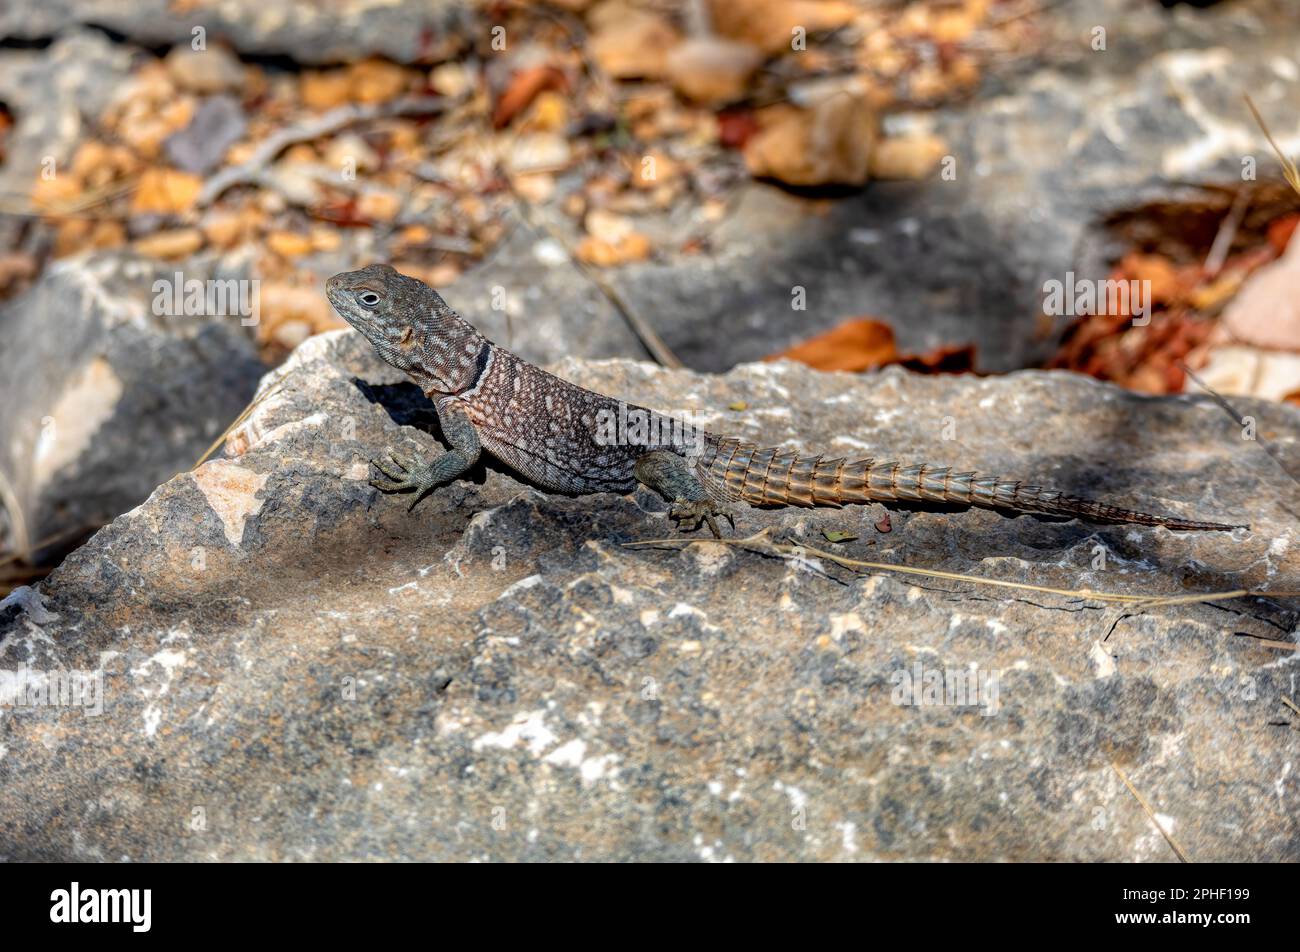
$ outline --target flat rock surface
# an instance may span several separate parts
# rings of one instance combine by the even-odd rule
[[[666,410],[695,412],[710,430],[848,455],[889,455],[999,472],[1171,513],[1252,523],[1250,533],[1194,534],[976,513],[893,512],[891,532],[878,532],[879,508],[741,513],[738,536],[762,530],[804,548],[780,558],[702,539],[683,546],[628,547],[623,543],[673,536],[660,501],[646,493],[569,498],[536,492],[491,469],[435,493],[414,512],[366,485],[366,460],[388,445],[434,451],[429,404],[350,331],[314,337],[262,384],[265,398],[219,459],[170,480],[80,548],[36,590],[21,588],[0,605],[0,668],[39,684],[55,668],[101,673],[101,714],[66,706],[0,707],[0,854],[9,859],[173,859],[1172,860],[1172,850],[1120,778],[1117,767],[1150,804],[1163,828],[1193,860],[1300,860],[1294,715],[1279,700],[1294,690],[1297,602],[1274,598],[1136,606],[876,570],[850,571],[814,551],[1055,588],[1153,595],[1298,588],[1297,484],[1219,408],[1204,398],[1143,398],[1072,375],[1025,372],[999,379],[828,375],[785,364],[747,365],[719,378],[625,362],[561,362],[556,371],[577,382]],[[1297,411],[1248,400],[1239,408],[1292,472],[1300,461]],[[904,682],[972,671],[983,677],[976,697],[900,696]],[[859,537],[832,544],[823,530]]]

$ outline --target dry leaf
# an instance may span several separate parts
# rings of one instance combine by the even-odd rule
[[[771,107],[760,114],[761,130],[749,140],[744,151],[746,166],[755,177],[770,177],[793,186],[864,185],[868,179],[877,126],[875,117],[864,98],[847,93],[828,96],[813,108],[806,110],[783,104]]]
[[[203,244],[203,234],[196,228],[183,228],[159,232],[136,240],[133,247],[144,256],[166,259],[183,258],[199,250]]]
[[[596,28],[589,39],[589,49],[597,64],[612,77],[620,79],[662,79],[666,74],[666,53],[681,41],[681,36],[667,20],[654,13],[638,10],[632,10],[620,17],[611,17]]]
[[[868,318],[859,318],[849,320],[826,332],[769,357],[765,360],[790,359],[820,370],[855,372],[878,368],[894,362],[898,359],[892,328],[883,322]]]
[[[878,142],[870,157],[870,173],[873,178],[895,180],[918,180],[929,176],[947,153],[947,144],[936,136],[922,134],[887,138]]]
[[[308,236],[298,233],[280,230],[276,230],[269,233],[266,239],[267,247],[273,252],[287,258],[299,257],[309,253],[313,250],[313,243]]]
[[[893,329],[887,324],[871,318],[857,318],[846,321],[826,332],[769,357],[764,360],[790,359],[820,370],[858,372],[875,369],[892,364],[899,364],[919,373],[963,373],[973,371],[976,351],[973,345],[939,347],[926,354],[900,354],[897,349]]]
[[[839,543],[856,540],[859,536],[849,531],[837,530],[822,530],[822,535],[830,542],[835,543]]]
[[[859,11],[854,5],[838,0],[709,0],[710,18],[714,29],[723,36],[743,42],[768,54],[777,54],[791,50],[796,28],[802,30],[805,36],[846,26],[857,18]]]
[[[1300,352],[1300,242],[1293,237],[1284,256],[1253,274],[1225,310],[1222,320],[1225,328],[1240,342],[1262,347]]]
[[[566,90],[567,84],[564,75],[559,69],[547,64],[517,71],[511,78],[509,85],[497,100],[492,119],[493,126],[498,129],[505,127],[521,112],[544,90]]]
[[[746,90],[749,79],[764,58],[758,50],[748,45],[715,37],[700,37],[687,40],[673,48],[666,57],[667,74],[677,91],[688,98],[701,103],[723,103],[740,98]]]
[[[191,208],[202,187],[202,179],[196,175],[169,168],[151,168],[143,173],[131,202],[132,215],[153,214],[177,214]]]
[[[642,234],[633,232],[614,242],[610,242],[589,236],[582,241],[576,250],[577,257],[583,262],[603,267],[643,260],[649,257],[652,247],[648,238]]]

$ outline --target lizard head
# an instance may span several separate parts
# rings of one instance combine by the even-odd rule
[[[403,275],[387,264],[373,264],[358,270],[336,274],[326,281],[326,294],[332,306],[342,318],[367,338],[386,362],[409,373],[424,385],[453,390],[453,381],[441,379],[440,368],[447,364],[444,353],[463,344],[462,338],[477,337],[476,333],[451,310],[433,288],[414,278]]]

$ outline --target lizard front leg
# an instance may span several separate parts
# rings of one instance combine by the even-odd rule
[[[479,437],[472,423],[462,410],[450,406],[438,410],[441,429],[451,449],[429,463],[417,456],[400,457],[390,449],[386,451],[388,460],[377,459],[370,461],[387,479],[371,479],[370,485],[386,493],[414,492],[415,496],[408,510],[412,510],[431,491],[456,479],[476,463],[481,451]]]
[[[720,516],[726,518],[734,530],[733,512],[715,494],[711,494],[685,458],[670,450],[654,450],[639,456],[633,472],[639,482],[658,493],[670,503],[669,517],[679,524],[693,522],[692,531],[699,529],[702,524],[707,524],[715,538],[721,537],[715,517]]]

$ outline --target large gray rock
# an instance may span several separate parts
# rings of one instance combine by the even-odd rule
[[[220,3],[178,6],[170,0],[7,0],[0,8],[0,35],[32,40],[48,38],[77,25],[106,27],[143,46],[190,44],[196,27],[205,29],[207,42],[227,41],[243,54],[286,54],[303,63],[328,63],[381,55],[406,63],[435,55],[444,55],[459,47],[475,23],[473,5],[455,0],[338,0],[323,5],[315,0],[224,0]]]
[[[158,483],[189,467],[247,404],[264,369],[240,317],[158,313],[154,281],[197,280],[246,278],[242,270],[228,273],[211,262],[191,261],[182,268],[111,253],[63,260],[49,267],[31,291],[0,309],[0,501],[8,515],[13,550],[26,553],[30,545],[47,554],[39,540],[106,523],[143,500]]]
[[[491,469],[435,493],[414,512],[366,485],[366,460],[390,444],[433,451],[428,403],[349,330],[311,339],[262,384],[267,396],[221,458],[171,480],[77,551],[36,590],[22,588],[0,606],[0,669],[102,671],[103,711],[0,708],[0,854],[11,859],[737,859],[1171,860],[1171,851],[1114,770],[1118,765],[1193,859],[1300,860],[1293,716],[1284,706],[1298,657],[1267,642],[1295,643],[1297,602],[1262,598],[1119,608],[1084,599],[876,571],[857,576],[812,553],[791,561],[702,540],[683,548],[627,548],[622,543],[672,535],[661,503],[647,494],[567,498],[536,492]],[[824,375],[788,364],[750,365],[718,378],[624,362],[565,362],[556,369],[570,379],[656,407],[697,411],[711,428],[774,443],[958,462],[1183,514],[1252,522],[1250,534],[1188,534],[970,513],[895,513],[892,533],[877,533],[878,509],[742,513],[739,526],[855,557],[1062,588],[1150,594],[1298,588],[1296,485],[1209,400],[1145,398],[1068,374],[1022,373],[999,379]],[[904,674],[969,670],[997,677],[981,706],[898,705],[890,698]],[[1300,455],[1300,413],[1249,401],[1242,408],[1293,470]],[[856,542],[827,543],[820,530],[856,531]]]

